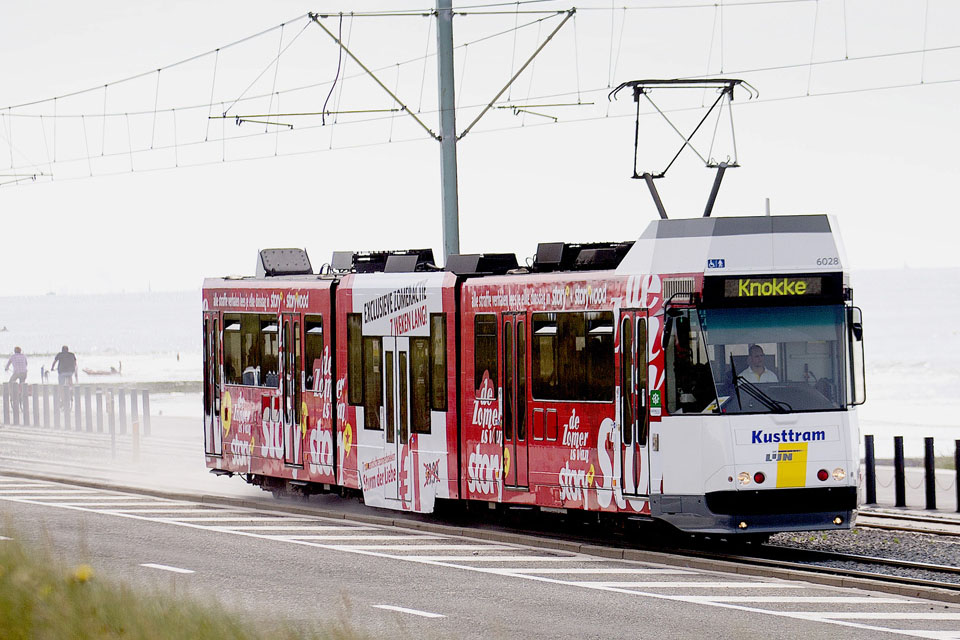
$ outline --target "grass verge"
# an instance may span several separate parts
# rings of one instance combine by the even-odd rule
[[[237,639],[242,640],[357,640],[363,636],[349,629],[343,621],[335,621],[320,629],[303,629],[284,621],[254,622],[227,611],[221,606],[202,605],[189,599],[155,591],[146,593],[100,578],[89,565],[65,566],[55,561],[49,553],[24,546],[14,540],[0,541],[0,637],[9,640],[60,639],[110,639],[153,640],[158,638],[177,640]]]

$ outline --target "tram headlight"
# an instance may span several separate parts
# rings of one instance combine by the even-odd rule
[[[748,485],[751,481],[751,477],[749,473],[744,471],[738,474],[738,480],[740,485]]]
[[[834,469],[832,474],[834,479],[838,481],[844,480],[846,476],[845,469],[837,467],[839,468]]]

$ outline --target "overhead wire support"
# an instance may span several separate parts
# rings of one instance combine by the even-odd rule
[[[509,88],[560,30],[575,14],[577,10],[575,7],[565,11],[557,12],[557,14],[566,14],[564,18],[556,28],[548,35],[544,41],[515,73],[471,123],[457,136],[457,141],[466,136],[469,132],[486,113],[493,107],[496,102]]]
[[[407,113],[433,138],[439,141],[440,137],[434,132],[401,100],[387,87],[386,87],[374,73],[359,60],[341,40],[322,24],[320,15],[315,13],[308,13],[309,18],[315,23],[336,42],[339,47],[352,59],[399,105],[401,110]]]

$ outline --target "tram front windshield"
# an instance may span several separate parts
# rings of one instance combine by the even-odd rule
[[[844,308],[841,304],[821,306],[782,306],[768,307],[687,309],[673,311],[667,353],[667,409],[672,413],[783,413],[837,410],[845,407]]]

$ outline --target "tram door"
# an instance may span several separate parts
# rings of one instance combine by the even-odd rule
[[[204,316],[204,422],[205,428],[204,433],[205,453],[209,455],[222,456],[221,398],[220,381],[220,325],[218,314],[207,312]]]
[[[384,427],[386,443],[384,455],[395,454],[396,474],[387,480],[385,489],[387,498],[409,500],[412,479],[410,466],[404,458],[405,448],[409,441],[410,425],[409,397],[410,379],[409,354],[409,338],[401,337],[383,337],[384,405]]]
[[[648,452],[647,445],[649,426],[647,400],[648,357],[646,312],[642,310],[622,310],[620,316],[620,348],[619,352],[620,368],[620,408],[619,433],[620,437],[619,480],[623,495],[647,495],[649,491],[649,473],[647,468]]]
[[[301,318],[299,314],[283,314],[282,319],[283,326],[282,399],[282,411],[284,451],[284,461],[286,465],[303,466],[303,447],[306,429],[306,422],[303,418],[302,382],[303,358],[302,352],[303,346]]]
[[[528,449],[526,387],[527,372],[526,361],[526,330],[525,313],[503,313],[501,322],[502,388],[503,452],[502,456],[505,487],[520,488],[528,488]]]

